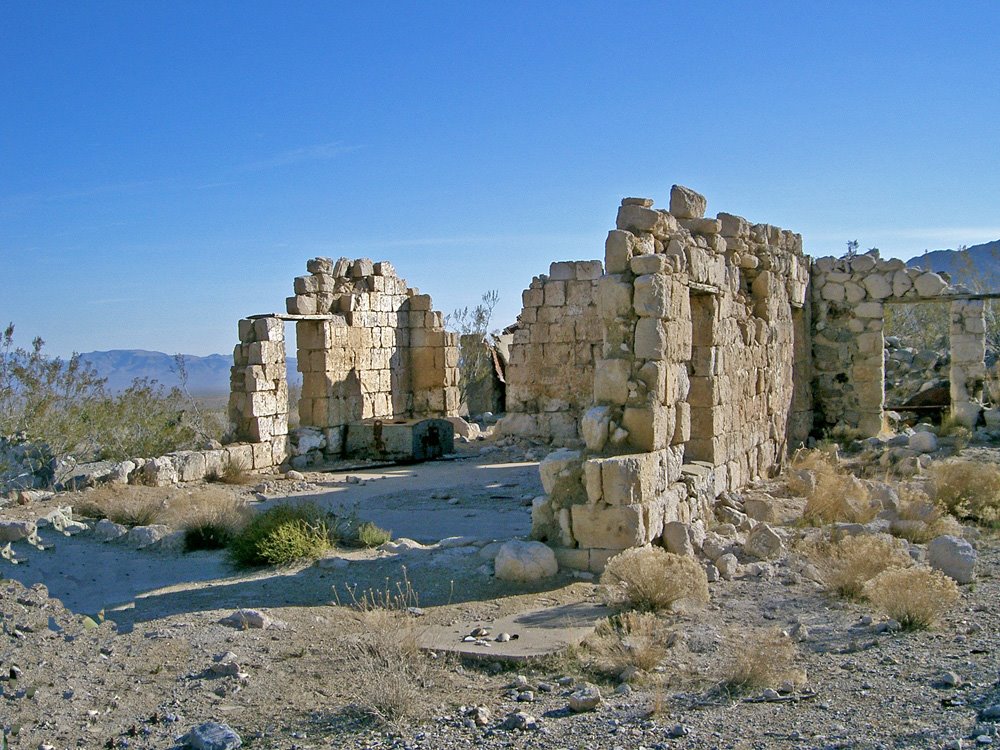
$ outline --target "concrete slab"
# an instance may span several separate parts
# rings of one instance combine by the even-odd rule
[[[493,621],[460,621],[448,626],[432,626],[422,634],[419,640],[421,648],[437,652],[454,654],[467,658],[520,662],[555,654],[572,645],[576,645],[593,632],[598,623],[612,614],[605,605],[586,601],[581,601],[550,607],[537,608]],[[491,631],[480,643],[463,641],[474,629],[484,627]],[[498,643],[495,639],[502,632],[510,633],[512,640]]]

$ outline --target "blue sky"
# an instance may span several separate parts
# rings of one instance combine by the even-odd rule
[[[309,256],[387,258],[444,312],[475,303],[485,289],[500,290],[497,324],[512,322],[520,307],[520,291],[553,260],[599,258],[622,196],[649,196],[666,206],[671,183],[687,184],[709,196],[709,212],[728,211],[802,232],[811,255],[839,254],[851,238],[899,257],[1000,238],[1000,58],[996,44],[1000,5],[994,2],[505,3],[5,2],[0,9],[0,319],[15,321],[21,343],[41,334],[53,354],[126,347],[201,354],[231,350],[239,316],[279,310]]]

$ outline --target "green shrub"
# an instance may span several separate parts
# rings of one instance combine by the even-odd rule
[[[223,523],[210,521],[204,521],[185,527],[184,532],[184,545],[185,551],[220,549],[226,548],[231,542],[234,536],[233,530]]]
[[[137,379],[125,390],[116,394],[108,392],[105,379],[98,377],[95,369],[75,354],[66,360],[43,353],[44,341],[36,336],[30,349],[14,346],[14,325],[10,324],[0,335],[0,435],[24,433],[30,442],[47,444],[55,456],[71,454],[83,461],[103,459],[119,460],[131,457],[160,455],[177,450],[196,447],[199,440],[206,437],[199,410],[180,388],[166,389],[152,379]]]
[[[275,506],[253,517],[229,542],[229,554],[236,564],[245,566],[286,564],[300,560],[319,557],[332,546],[333,538],[328,515],[311,503],[294,505],[284,504]]]
[[[392,537],[391,531],[386,530],[369,521],[366,521],[358,526],[356,532],[357,543],[364,547],[369,548],[377,547],[387,542],[391,541]]]

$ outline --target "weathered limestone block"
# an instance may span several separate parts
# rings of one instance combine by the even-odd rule
[[[596,459],[588,459],[586,463],[595,465],[600,468],[602,486],[602,497],[605,502],[612,505],[625,505],[642,502],[658,497],[664,493],[669,485],[680,477],[682,451],[675,449],[667,449],[648,453],[627,455]]]
[[[642,317],[665,318],[670,313],[671,291],[671,285],[665,275],[657,272],[636,277],[634,284],[634,307],[636,314]],[[661,258],[663,256],[651,256]]]
[[[868,294],[872,299],[879,300],[887,298],[893,295],[893,284],[888,277],[881,274],[872,274],[865,277],[862,282]]]
[[[598,505],[575,505],[571,509],[573,535],[580,547],[593,548],[614,548],[619,550],[652,542],[651,529],[647,528],[643,506],[611,506],[600,504]]]
[[[606,406],[595,406],[588,410],[581,419],[581,434],[589,451],[596,452],[601,452],[606,445],[609,435],[610,409]]]
[[[623,416],[622,425],[629,433],[629,444],[638,450],[653,451],[665,448],[671,443],[674,434],[676,414],[674,410],[660,404],[652,403],[639,407],[630,406],[625,408]]]
[[[823,300],[834,302],[843,302],[846,298],[846,290],[844,284],[830,281],[826,283],[822,288],[820,293]]]
[[[632,284],[624,281],[618,275],[607,275],[600,279],[597,285],[597,290],[596,294],[598,306],[601,316],[605,320],[611,320],[629,315],[632,305]]]
[[[633,257],[629,265],[631,272],[638,276],[649,274],[660,274],[670,271],[670,262],[667,256],[660,254],[642,255]]]
[[[628,384],[631,373],[631,360],[619,359],[600,359],[595,362],[594,373],[594,400],[599,403],[612,404],[625,404],[628,398]]]
[[[207,466],[204,454],[199,451],[183,451],[172,454],[172,462],[176,470],[178,481],[184,482],[197,481],[205,478]]]
[[[679,185],[673,185],[670,194],[670,213],[681,219],[699,219],[704,217],[707,205],[707,201],[705,197],[690,189]]]
[[[176,467],[170,456],[164,456],[151,459],[144,464],[142,470],[144,482],[150,485],[159,487],[168,486],[177,482],[179,479]]]
[[[931,272],[926,272],[917,277],[914,281],[914,286],[919,296],[924,297],[931,297],[939,295],[947,288],[948,284],[942,277],[935,273]]]
[[[659,318],[641,318],[636,322],[634,342],[634,354],[637,359],[660,360],[666,356],[668,348],[666,332]]]
[[[564,305],[566,301],[566,285],[564,281],[547,281],[544,286],[544,304],[548,306],[558,307]]]
[[[542,487],[547,495],[553,495],[559,486],[569,483],[580,485],[582,490],[581,475],[583,467],[579,451],[573,451],[563,448],[547,455],[538,466],[542,481]]]

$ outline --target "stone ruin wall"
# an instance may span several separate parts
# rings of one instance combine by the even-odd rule
[[[533,504],[533,537],[552,543],[563,566],[601,571],[607,559],[627,547],[666,542],[679,528],[694,535],[720,491],[742,487],[752,479],[775,471],[783,462],[789,439],[805,439],[811,418],[807,299],[809,260],[803,255],[800,235],[726,214],[706,220],[704,197],[675,185],[669,211],[654,209],[650,199],[625,199],[606,243],[605,274],[597,284],[597,302],[603,331],[601,353],[594,366],[593,405],[581,419],[580,431],[586,447],[581,451],[561,450],[550,455],[540,467],[545,494]]]
[[[561,445],[577,440],[579,419],[593,401],[594,363],[600,357],[602,344],[602,326],[596,300],[597,284],[603,273],[601,260],[552,262],[548,275],[536,276],[522,294],[523,308],[518,318],[506,371],[506,418],[500,423],[503,432]]]
[[[288,396],[283,322],[295,321],[298,369],[303,375],[302,395],[297,404],[301,425],[323,431],[322,450],[329,455],[339,455],[344,448],[345,425],[367,419],[395,420],[437,416],[457,416],[459,406],[457,334],[445,331],[442,313],[433,310],[430,297],[408,287],[387,261],[315,258],[307,262],[308,274],[294,279],[294,295],[286,300],[288,314],[260,316],[239,321],[240,343],[234,351],[229,410],[237,438],[253,445],[255,469],[282,464],[296,447],[288,442]],[[270,464],[265,461],[263,444],[270,445]]]
[[[951,410],[956,419],[972,428],[979,416],[985,375],[984,305],[983,300],[947,299],[968,290],[951,288],[947,279],[939,274],[908,266],[900,259],[879,259],[877,252],[849,257],[816,259],[812,273],[814,394],[816,407],[814,431],[818,434],[836,428],[855,430],[867,435],[878,435],[884,428],[885,373],[884,356],[885,305],[911,303],[950,304]]]

